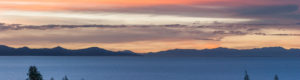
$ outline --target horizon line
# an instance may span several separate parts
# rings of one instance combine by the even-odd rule
[[[234,48],[222,47],[211,48],[195,49],[188,49],[176,48],[172,49],[164,50],[153,52],[147,52],[143,53],[135,52],[131,50],[115,50],[107,49],[99,47],[94,47],[96,46],[92,47],[94,46],[89,47],[76,49],[66,48],[58,45],[58,46],[50,48],[34,48],[26,46],[20,47],[13,47],[6,45],[1,45],[0,43],[0,46],[5,46],[11,48],[18,49],[22,48],[35,49],[50,49],[61,48],[69,50],[79,50],[91,48],[97,48],[106,50],[116,52],[129,51],[140,54],[154,53],[166,51],[175,50],[211,50],[221,48],[227,49],[242,50],[249,50],[256,49],[271,48],[282,48],[286,50],[296,49],[300,49],[300,48],[287,48],[280,46],[264,47],[251,48],[243,49]]]

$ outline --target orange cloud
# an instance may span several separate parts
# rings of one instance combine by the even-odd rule
[[[184,4],[196,2],[204,2],[213,1],[211,0],[200,0],[202,1],[196,0],[162,0],[164,1],[158,0],[8,0],[6,1],[15,2],[42,2],[47,3],[51,2],[68,3],[86,3],[86,5],[93,4],[99,4],[99,5],[104,4],[108,4],[125,5],[129,5],[127,6],[133,5],[131,6],[136,5],[153,5],[170,4]],[[215,1],[221,1],[219,0],[212,0]]]
[[[152,0],[125,0],[127,1],[121,0],[5,0],[3,1],[4,0],[0,1],[0,8],[5,9],[9,9],[34,10],[60,10],[73,9],[100,8],[98,9],[105,8],[111,8],[122,7],[139,6],[158,5],[162,5],[181,4],[187,4],[193,2],[193,0],[188,1],[182,0],[166,0],[162,1]]]
[[[191,5],[195,4],[206,5],[231,6],[244,5],[264,5],[269,4],[267,5],[278,4],[291,4],[291,2],[289,1],[283,2],[265,1],[255,1],[257,0],[252,1],[230,0],[162,0],[113,0],[1,0],[0,3],[0,9],[6,9],[11,10],[15,9],[20,10],[41,10],[45,11],[56,10],[67,10],[80,9],[78,10],[85,9],[96,9],[98,10],[103,9],[131,7],[146,6],[165,5]]]
[[[217,2],[222,1],[228,1],[226,0],[162,0],[164,1],[158,0],[114,0],[1,0],[0,3],[0,9],[6,9],[29,10],[42,10],[46,11],[53,10],[60,10],[79,9],[100,9],[105,8],[103,9],[110,8],[130,7],[139,6],[145,6],[164,5],[188,5],[198,3],[196,4],[201,4]]]

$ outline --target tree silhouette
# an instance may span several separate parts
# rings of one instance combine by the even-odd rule
[[[245,75],[244,80],[250,80],[249,77],[248,73],[246,72],[248,71],[245,71]]]
[[[27,80],[43,80],[42,76],[38,70],[37,70],[36,66],[30,66],[29,70],[27,76],[28,74],[28,76]]]
[[[279,80],[277,73],[274,78],[274,80]]]
[[[53,76],[51,79],[50,77],[50,80],[54,80]]]
[[[66,77],[68,76],[64,76],[62,80],[70,80]]]

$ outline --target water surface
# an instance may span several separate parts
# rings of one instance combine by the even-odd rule
[[[1,80],[25,80],[28,67],[31,65],[37,66],[40,71],[45,79],[45,80],[49,80],[51,76],[57,80],[61,80],[63,76],[67,75],[71,80],[80,80],[82,77],[86,80],[243,80],[244,70],[248,70],[251,80],[273,80],[274,75],[278,73],[280,80],[296,80],[300,79],[300,58],[292,57],[248,57],[195,57],[142,57],[138,56],[134,57],[65,57],[43,57],[39,56],[35,57],[23,57],[25,56],[14,57],[2,56],[0,59],[0,76]]]

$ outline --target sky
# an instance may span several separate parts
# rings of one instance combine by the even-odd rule
[[[129,50],[140,53],[163,51],[171,49],[208,49],[222,47],[240,49],[246,49],[266,47],[275,47],[280,46],[288,49],[293,48],[300,48],[300,9],[299,11],[300,0],[0,0],[0,44],[18,48],[25,46],[33,48],[50,48],[60,46],[70,49],[79,49],[91,47],[98,47],[114,51]]]

